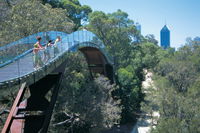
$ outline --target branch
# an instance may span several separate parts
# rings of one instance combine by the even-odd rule
[[[68,119],[64,121],[54,124],[53,125],[53,126],[57,126],[62,125],[71,121],[74,117],[72,116],[71,115],[70,119]]]
[[[2,111],[1,110],[0,115],[6,114],[4,113],[9,113],[10,111],[11,110],[6,110],[6,109]]]
[[[67,119],[64,121],[54,124],[53,125],[53,126],[57,126],[62,125],[69,122],[76,120],[77,117],[78,119],[78,115],[75,114],[71,115],[67,114],[69,113],[63,112],[67,117],[71,117],[68,119]]]
[[[65,112],[63,112],[66,116],[72,118],[70,117],[74,117]]]

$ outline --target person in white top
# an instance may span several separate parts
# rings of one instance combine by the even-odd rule
[[[61,41],[60,35],[59,37],[58,35],[55,41],[53,47],[54,45],[54,58],[59,52],[59,50],[57,45],[59,44],[57,43]]]
[[[51,48],[53,44],[52,45],[52,40],[49,40],[45,47],[44,56],[44,61],[46,64],[51,57],[50,52],[50,50]]]

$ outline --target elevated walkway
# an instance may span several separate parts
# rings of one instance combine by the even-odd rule
[[[0,48],[0,55],[2,55],[0,59],[0,89],[5,89],[17,85],[21,85],[21,87],[16,98],[2,131],[2,133],[39,133],[47,133],[49,124],[55,103],[57,98],[59,87],[61,83],[62,79],[62,75],[64,74],[67,62],[66,57],[71,52],[75,52],[79,50],[83,53],[86,59],[88,64],[88,68],[91,73],[99,73],[106,76],[113,82],[113,64],[112,60],[107,53],[104,45],[97,36],[92,33],[88,31],[79,31],[69,34],[64,33],[62,32],[51,31],[47,32],[43,32],[35,34],[4,46]],[[43,40],[42,43],[44,45],[50,40],[55,40],[57,36],[61,37],[61,41],[55,46],[49,47],[46,49],[39,51],[38,54],[40,58],[39,63],[34,61],[33,56],[32,48],[36,41],[36,36],[41,36]],[[25,93],[29,93],[29,96],[26,98],[24,97]],[[46,98],[47,93],[51,98]]]

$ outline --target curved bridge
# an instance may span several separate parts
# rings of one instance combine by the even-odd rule
[[[74,52],[80,50],[84,55],[87,61],[89,69],[92,77],[92,73],[98,73],[102,74],[106,76],[113,82],[113,64],[112,60],[106,52],[104,44],[101,41],[96,35],[91,32],[83,30],[85,31],[77,31],[73,33],[69,34],[63,33],[65,32],[51,31],[38,33],[19,40],[2,47],[0,47],[0,89],[5,88],[11,87],[20,84],[22,84],[6,122],[4,127],[1,133],[12,132],[29,132],[47,132],[48,127],[51,116],[53,109],[57,96],[60,83],[62,80],[62,75],[65,69],[67,61],[65,57],[67,56],[69,52]],[[47,44],[49,40],[55,40],[58,35],[61,39],[61,41],[57,43],[57,47],[53,46],[43,50],[40,50],[38,54],[40,55],[40,62],[36,64],[33,59],[33,45],[37,42],[36,37],[38,36],[42,37],[42,43],[43,45]],[[24,94],[28,88],[30,95],[28,98],[24,98]],[[51,91],[51,99],[47,100],[44,96]]]
[[[37,81],[46,75],[47,75],[53,71],[60,71],[57,69],[65,60],[66,55],[67,56],[68,52],[80,50],[85,56],[87,60],[90,71],[94,72],[98,72],[107,76],[112,80],[112,76],[110,76],[110,71],[112,68],[112,64],[113,64],[112,60],[106,52],[105,47],[98,37],[91,32],[87,31],[78,31],[71,34],[67,34],[62,32],[52,31],[47,32],[43,32],[32,35],[9,44],[0,48],[0,88],[10,86],[21,83],[25,81],[29,84],[31,84]],[[43,60],[43,64],[40,64],[40,68],[34,68],[33,54],[32,51],[33,44],[35,44],[37,35],[42,37],[42,44],[46,44],[50,40],[55,40],[57,36],[61,36],[61,41],[57,44],[59,51],[55,55],[54,48],[50,48],[49,52],[51,56]],[[45,50],[40,51],[41,56],[45,56],[44,54]]]

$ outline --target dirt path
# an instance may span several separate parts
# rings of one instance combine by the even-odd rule
[[[148,117],[150,116],[148,114],[144,114],[144,116],[138,119],[138,120],[134,127],[133,128],[132,124],[130,125],[126,124],[128,125],[120,125],[120,127],[118,128],[113,128],[113,129],[106,132],[102,132],[105,133],[149,133],[151,128],[152,117]],[[149,93],[148,90],[148,88],[152,87],[156,89],[153,85],[153,81],[152,78],[153,74],[152,73],[147,71],[148,70],[143,71],[145,72],[145,82],[144,80],[142,84],[144,91],[143,89],[144,93]],[[155,111],[153,113],[153,117],[159,117],[159,113]]]

